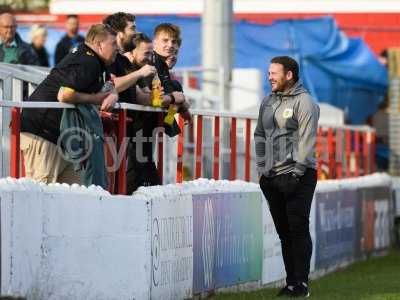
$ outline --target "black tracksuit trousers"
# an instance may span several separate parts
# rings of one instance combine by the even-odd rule
[[[315,169],[308,168],[303,176],[297,180],[290,174],[284,174],[273,177],[268,177],[262,176],[260,179],[260,186],[268,202],[270,211],[278,234],[281,241],[283,259],[287,275],[286,281],[288,285],[294,285],[301,282],[308,283],[308,279],[310,268],[310,263],[312,252],[312,242],[309,229],[309,218],[312,200],[317,181],[317,173]]]

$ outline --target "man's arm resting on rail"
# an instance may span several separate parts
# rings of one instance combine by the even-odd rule
[[[114,104],[118,99],[118,95],[114,92],[100,92],[92,94],[86,93],[78,92],[71,88],[67,87],[61,87],[58,92],[57,99],[59,102],[71,104],[90,104],[101,105],[101,110],[107,110],[111,109]]]

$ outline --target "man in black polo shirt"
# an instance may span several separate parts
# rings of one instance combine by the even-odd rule
[[[82,103],[99,105],[102,110],[110,110],[119,97],[115,92],[100,92],[108,76],[105,67],[114,61],[117,49],[115,33],[111,28],[102,24],[96,24],[91,27],[86,36],[85,43],[77,47],[70,53],[56,66],[52,69],[50,73],[31,95],[28,101],[38,101],[59,102],[74,104]],[[60,134],[60,123],[63,109],[23,109],[21,120],[21,148],[25,162],[26,176],[47,183],[55,182],[76,183],[80,182],[79,175],[74,172],[72,163],[64,160],[57,145]]]
[[[155,74],[156,70],[154,66],[146,64],[137,70],[132,71],[131,64],[129,60],[123,54],[131,47],[133,39],[136,33],[136,29],[135,16],[131,14],[122,12],[119,12],[108,16],[103,20],[103,24],[109,25],[117,34],[117,38],[118,52],[114,63],[109,66],[108,69],[111,74],[115,75],[114,81],[115,87],[119,94],[119,102],[123,102],[136,104],[136,84],[138,80]]]

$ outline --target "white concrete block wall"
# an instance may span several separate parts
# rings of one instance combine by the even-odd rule
[[[181,248],[154,249],[155,232],[153,223],[156,218],[179,218],[182,229],[191,232],[193,224],[182,222],[182,218],[189,220],[193,213],[191,195],[201,193],[261,192],[257,184],[240,181],[219,181],[202,179],[177,185],[141,188],[132,196],[113,196],[98,187],[89,188],[56,184],[47,186],[24,179],[0,179],[1,249],[1,295],[27,295],[32,299],[161,299],[185,298],[192,293],[192,270],[187,271],[189,275],[178,282],[171,282],[163,286],[155,286],[152,275],[155,263],[162,262],[177,266],[182,258],[189,262],[194,253],[190,243]],[[264,245],[263,284],[284,278],[283,264],[280,255],[280,245],[268,213],[268,208],[265,202],[263,206]],[[391,184],[391,179],[388,175],[376,174],[360,178],[337,181],[333,180],[318,183],[317,191],[335,191],[342,188],[351,189],[373,186],[386,186]],[[315,235],[315,218],[310,221],[311,232]]]
[[[128,196],[111,196],[104,192],[98,196],[96,191],[80,188],[68,188],[60,186],[46,187],[36,191],[27,191],[21,183],[15,192],[0,191],[2,214],[2,294],[27,295],[33,299],[150,299],[151,242],[150,237],[150,202],[143,197],[137,197],[134,201]]]
[[[149,224],[150,220],[149,207],[149,202],[145,200],[129,201],[128,197],[105,197],[87,196],[71,199],[70,195],[47,194],[45,200],[45,209],[44,213],[47,217],[44,223],[44,234],[43,247],[47,253],[45,270],[49,276],[50,288],[57,289],[56,295],[64,295],[69,293],[74,299],[95,299],[99,298],[110,299],[144,299],[148,297],[150,258]]]

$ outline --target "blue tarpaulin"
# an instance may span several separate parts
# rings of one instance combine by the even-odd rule
[[[348,122],[356,124],[365,122],[366,118],[375,112],[387,89],[388,84],[387,71],[377,60],[364,41],[358,38],[348,38],[339,28],[332,17],[323,17],[306,20],[279,20],[270,25],[252,24],[244,21],[235,23],[234,38],[234,66],[241,68],[258,68],[266,74],[269,62],[272,57],[280,55],[289,55],[295,58],[300,64],[301,79],[306,87],[318,101],[331,104],[344,110],[346,114]],[[178,66],[196,66],[201,65],[201,19],[196,17],[158,16],[138,16],[136,21],[139,30],[152,36],[153,28],[161,22],[170,22],[181,26],[182,31],[183,43],[179,56]],[[52,29],[49,33],[49,39],[59,39],[62,33]],[[270,90],[266,76],[264,76],[264,89],[267,94]],[[26,29],[21,31],[23,36],[27,36]],[[55,50],[49,48],[50,53]],[[50,41],[53,46],[55,41]]]

